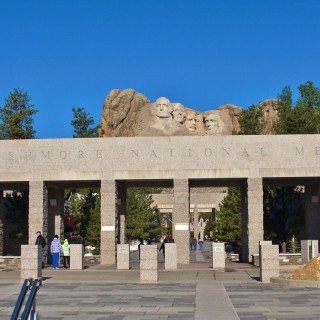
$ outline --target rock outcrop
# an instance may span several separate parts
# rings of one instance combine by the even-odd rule
[[[173,103],[166,98],[162,97],[151,103],[148,98],[132,89],[120,90],[116,89],[111,91],[105,100],[103,107],[101,123],[101,131],[103,137],[134,136],[174,136],[197,135],[229,135],[240,130],[238,118],[243,109],[240,107],[230,104],[226,104],[219,107],[215,110],[210,110],[202,113],[193,109],[188,108],[177,102]],[[270,99],[260,103],[264,111],[264,120],[266,123],[266,128],[264,134],[268,134],[272,133],[272,126],[276,118],[276,100]]]

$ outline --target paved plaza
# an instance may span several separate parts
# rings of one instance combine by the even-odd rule
[[[139,279],[139,266],[137,253],[132,253],[130,260],[131,270],[116,270],[115,266],[92,265],[81,271],[63,270],[52,270],[49,265],[43,272],[43,283],[37,295],[36,307],[41,319],[86,319],[91,320],[114,319],[197,319],[202,320],[209,319],[226,320],[239,319],[243,320],[282,319],[320,319],[320,289],[308,287],[293,287],[285,283],[281,284],[275,283],[265,284],[259,283],[259,269],[248,264],[243,264],[235,262],[227,262],[225,270],[213,270],[210,266],[210,243],[206,243],[204,252],[196,251],[191,252],[191,263],[186,267],[179,266],[178,271],[165,271],[163,267],[163,255],[159,252],[159,281],[155,283],[141,283]],[[19,271],[0,271],[0,320],[9,319],[21,287]],[[293,267],[281,267],[280,274],[285,277],[291,272]]]

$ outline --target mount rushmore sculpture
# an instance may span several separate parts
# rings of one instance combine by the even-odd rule
[[[132,89],[120,90],[116,89],[111,91],[105,100],[103,107],[101,123],[101,132],[103,137],[136,136],[174,136],[195,135],[199,136],[208,135],[229,135],[240,130],[238,118],[243,109],[240,107],[230,104],[221,105],[217,110],[210,110],[205,112],[201,112],[188,108],[177,102],[172,102],[167,98],[161,97],[152,103],[143,95]],[[276,117],[276,100],[270,99],[261,103],[265,120],[267,125],[265,134],[270,134],[272,130],[272,124]]]

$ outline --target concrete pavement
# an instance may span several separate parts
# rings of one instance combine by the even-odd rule
[[[64,270],[53,270],[49,267],[43,270],[43,283],[37,295],[37,310],[40,315],[40,319],[86,319],[91,320],[114,319],[202,319],[232,320],[237,319],[246,320],[279,319],[320,319],[320,289],[307,287],[293,288],[286,284],[273,283],[269,284],[262,284],[258,281],[259,269],[248,264],[234,263],[228,263],[225,270],[212,270],[209,258],[210,250],[202,252],[191,252],[191,264],[187,266],[179,266],[178,271],[164,271],[162,253],[159,257],[159,281],[155,283],[140,283],[138,261],[134,254],[131,258],[131,270],[116,270],[115,266],[92,265],[82,271]],[[0,320],[9,319],[21,288],[20,271],[0,271]],[[290,274],[291,269],[281,267],[281,276]]]

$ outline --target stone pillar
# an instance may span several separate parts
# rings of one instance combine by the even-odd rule
[[[2,256],[4,251],[4,227],[3,222],[1,218],[1,215],[0,217],[0,256]],[[4,196],[3,198],[3,190],[0,190],[0,206],[2,206],[3,200]]]
[[[270,282],[270,278],[273,277],[279,277],[279,245],[272,245],[272,241],[260,241],[259,246],[259,253],[260,275],[260,281],[263,282]]]
[[[129,259],[130,249],[129,244],[117,244],[117,269],[120,270],[129,270],[130,268]]]
[[[58,235],[60,240],[64,240],[64,190],[61,188],[48,188],[48,199],[49,207],[48,205],[49,224],[49,228],[48,235],[50,240],[53,240],[54,235]]]
[[[0,256],[3,256],[4,248],[4,228],[3,223],[1,218],[0,221]]]
[[[83,270],[84,268],[84,249],[83,244],[70,244],[70,269],[73,270]]]
[[[30,245],[35,243],[36,237],[35,233],[40,230],[47,241],[48,237],[48,191],[43,181],[30,181],[29,184],[29,240],[28,242]]]
[[[126,215],[122,214],[120,214],[120,244],[125,244],[125,231],[126,225],[125,223],[126,219]]]
[[[35,245],[22,245],[21,248],[21,282],[23,282],[26,278],[30,278],[30,277],[34,279],[43,277],[42,276],[42,266],[41,255],[42,257],[41,250],[41,246]]]
[[[123,184],[125,183],[117,183],[117,196],[118,194],[117,203],[117,213],[118,213],[117,217],[118,221],[117,221],[116,225],[118,225],[118,229],[116,242],[121,244],[125,244],[126,240],[125,238],[126,226],[125,222],[126,220],[126,194],[127,190],[125,185]]]
[[[197,204],[194,204],[194,237],[197,241],[198,244],[199,236],[199,216]]]
[[[305,188],[305,239],[315,239],[320,240],[320,184],[315,185],[306,185]]]
[[[189,185],[187,179],[175,179],[174,182],[173,212],[172,214],[173,228],[173,236],[175,240],[177,247],[177,262],[181,264],[189,264],[190,260],[189,241],[190,234],[189,233],[189,212],[190,208],[189,199]]]
[[[317,240],[301,240],[301,258],[302,264],[306,264],[307,262],[315,257],[319,254],[318,245],[319,241]]]
[[[115,221],[116,223],[117,203],[117,195],[116,180],[102,180],[101,183],[101,264],[115,264],[115,254],[116,228]]]
[[[165,270],[176,270],[177,268],[177,248],[175,243],[165,243]]]
[[[154,282],[158,281],[158,252],[157,245],[141,245],[140,248],[140,281],[150,282]]]
[[[252,255],[259,253],[259,241],[263,240],[263,186],[261,178],[247,178],[247,197],[245,198],[242,197],[242,243],[243,248],[242,257],[241,257],[243,262],[252,262]],[[242,185],[242,192],[244,189]]]
[[[225,268],[225,248],[224,243],[213,242],[212,245],[212,265],[213,269],[216,269]]]
[[[244,262],[251,261],[251,259],[248,259],[249,255],[248,242],[248,215],[247,194],[247,182],[245,181],[246,182],[242,182],[240,190],[241,190],[241,220],[242,240],[241,261]]]

